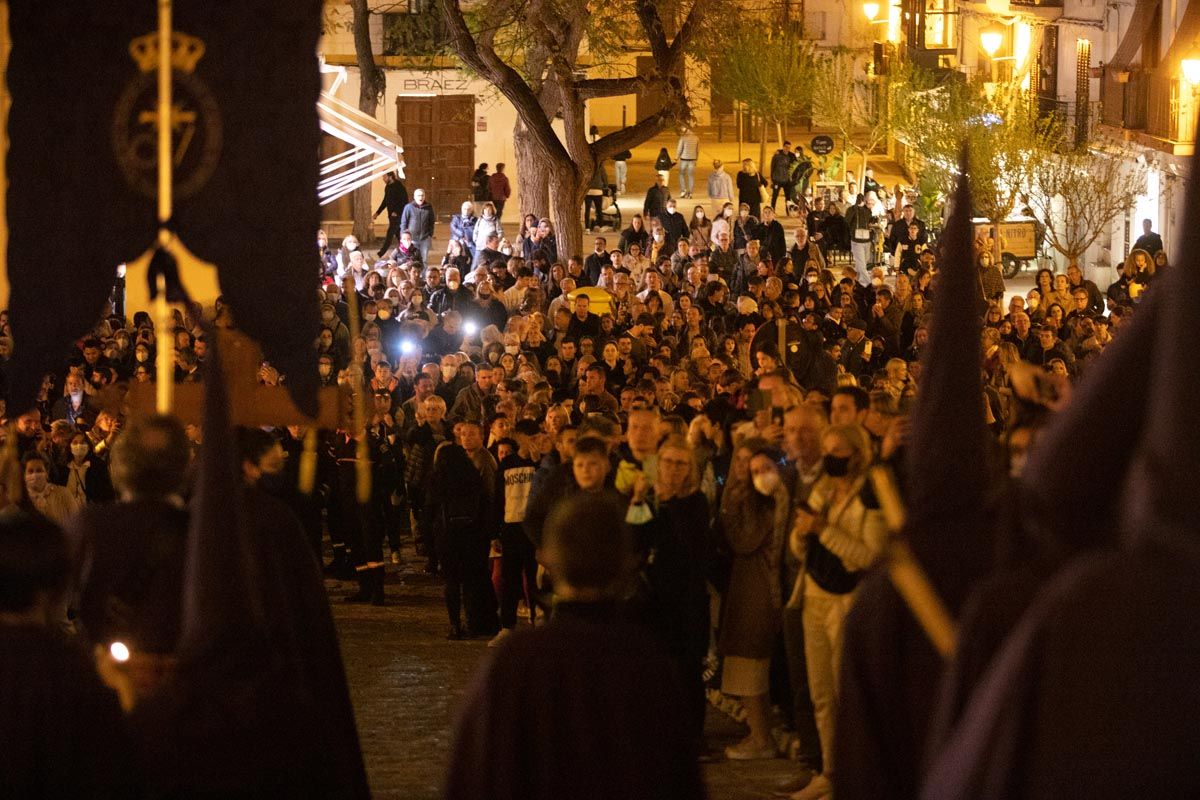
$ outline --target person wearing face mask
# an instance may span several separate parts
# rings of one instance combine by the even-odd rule
[[[498,329],[502,330],[506,325],[509,315],[504,303],[498,298],[490,281],[484,280],[477,283],[476,287],[477,297],[475,303],[477,310],[475,314],[477,323],[482,330],[492,324]]]
[[[319,386],[337,386],[336,370],[332,354],[323,353],[318,356],[318,364]]]
[[[25,497],[22,504],[25,510],[38,513],[57,524],[62,525],[81,508],[81,504],[65,487],[49,482],[50,466],[46,456],[39,452],[34,451],[26,454],[22,461],[22,471],[25,489]]]
[[[432,293],[429,303],[430,307],[435,313],[440,314],[450,311],[457,311],[465,315],[472,315],[476,308],[474,293],[467,287],[462,284],[460,270],[454,267],[449,267],[445,273],[445,284]]]
[[[674,250],[677,242],[681,240],[686,240],[689,234],[688,221],[677,211],[677,202],[673,199],[668,199],[665,205],[665,212],[658,217],[660,224],[665,236],[665,242],[666,252],[669,253]]]
[[[869,437],[859,425],[841,425],[828,428],[821,438],[824,475],[813,488],[807,504],[798,507],[789,541],[792,553],[806,565],[793,590],[793,599],[802,599],[805,652],[809,685],[821,746],[823,769],[805,788],[791,796],[803,800],[814,800],[832,793],[835,784],[834,735],[843,628],[860,578],[882,553],[886,539],[886,525],[872,493],[864,492],[872,451]]]
[[[374,321],[379,330],[380,338],[384,351],[393,359],[398,358],[400,354],[399,336],[400,322],[396,317],[392,302],[386,298],[376,301],[376,317]]]
[[[56,473],[58,477],[57,483],[65,487],[79,507],[90,504],[111,502],[115,497],[107,465],[93,454],[87,434],[80,432],[73,435],[70,441],[65,462]]]
[[[768,675],[772,650],[781,627],[783,600],[780,581],[782,555],[790,521],[790,486],[795,478],[783,476],[782,454],[762,439],[749,439],[735,450],[726,487],[720,502],[719,517],[721,532],[732,554],[729,582],[723,597],[723,614],[718,649],[724,656],[721,692],[740,698],[747,712],[748,737],[725,750],[726,757],[732,760],[772,759],[778,755],[771,733]]]

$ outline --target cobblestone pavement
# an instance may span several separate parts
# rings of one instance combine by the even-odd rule
[[[438,798],[452,736],[452,724],[462,692],[487,650],[485,641],[446,641],[447,626],[439,581],[422,573],[410,549],[408,564],[401,568],[389,567],[386,607],[348,605],[342,600],[352,589],[351,583],[326,582],[338,628],[373,797],[379,800],[431,800]],[[790,763],[783,760],[751,762],[719,762],[705,766],[711,800],[747,800],[769,797],[776,784],[791,774]],[[710,707],[707,725],[708,744],[720,748],[744,736],[744,728]]]

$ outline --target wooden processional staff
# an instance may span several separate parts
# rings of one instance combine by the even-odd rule
[[[299,488],[307,494],[313,490],[317,465],[317,427],[335,428],[341,426],[348,399],[342,391],[328,388],[320,389],[318,418],[314,420],[301,415],[288,398],[286,389],[248,384],[244,377],[257,361],[258,349],[244,336],[221,330],[222,360],[229,391],[233,422],[244,425],[301,425],[307,428],[299,472]],[[173,79],[171,58],[173,37],[172,0],[158,0],[157,127],[157,209],[158,231],[155,244],[137,262],[148,269],[155,252],[165,252],[174,258],[181,271],[216,267],[194,256],[169,225],[174,212],[172,142]],[[160,270],[156,275],[153,316],[156,333],[156,378],[153,407],[155,412],[200,421],[200,387],[179,386],[179,398],[174,381],[173,311],[167,296],[167,278]],[[356,456],[357,498],[365,504],[371,497],[371,467],[367,445],[364,391],[361,386],[354,388],[352,424],[358,443]],[[350,306],[352,338],[359,334],[360,322],[357,292],[352,289],[345,294]],[[130,399],[132,407],[139,407],[140,391],[135,383]]]

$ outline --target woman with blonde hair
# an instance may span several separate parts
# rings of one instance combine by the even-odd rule
[[[731,760],[771,759],[779,755],[770,734],[769,670],[771,651],[782,624],[781,561],[790,517],[790,491],[778,467],[782,455],[761,438],[750,438],[740,444],[734,452],[728,484],[721,498],[719,521],[724,538],[733,555],[729,583],[724,595],[718,650],[723,655],[722,692],[740,697],[747,713],[748,737],[726,749],[725,754]]]
[[[756,219],[760,216],[762,201],[762,192],[767,183],[766,179],[761,175],[755,163],[752,159],[747,158],[742,160],[742,169],[737,173],[736,182],[739,203],[749,206],[750,216]]]
[[[702,738],[706,702],[702,677],[709,636],[709,612],[706,568],[716,553],[709,523],[708,503],[700,489],[699,475],[691,448],[685,438],[673,435],[662,442],[657,451],[657,472],[653,480],[640,472],[635,480],[627,520],[635,529],[642,550],[646,621],[653,634],[664,644],[678,671],[687,701],[688,732],[698,744]]]
[[[805,571],[799,576],[789,604],[802,603],[805,654],[810,692],[822,751],[823,772],[793,797],[808,800],[824,797],[833,792],[835,715],[844,625],[859,579],[884,550],[886,531],[880,509],[863,501],[863,491],[874,454],[866,431],[858,425],[842,425],[828,428],[822,437],[824,475],[814,486],[807,503],[798,508],[789,543],[793,554],[805,564]]]

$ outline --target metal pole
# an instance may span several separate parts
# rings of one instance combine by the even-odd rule
[[[158,0],[159,35],[158,41],[158,220],[160,224],[158,235],[159,245],[165,248],[170,244],[171,236],[166,224],[171,218],[173,206],[172,185],[172,65],[171,61],[172,43],[172,0]],[[167,301],[165,277],[160,275],[157,281],[157,298],[155,302],[155,315],[157,355],[156,360],[156,411],[161,414],[169,414],[173,409],[174,386],[174,345],[171,327],[171,310]]]

